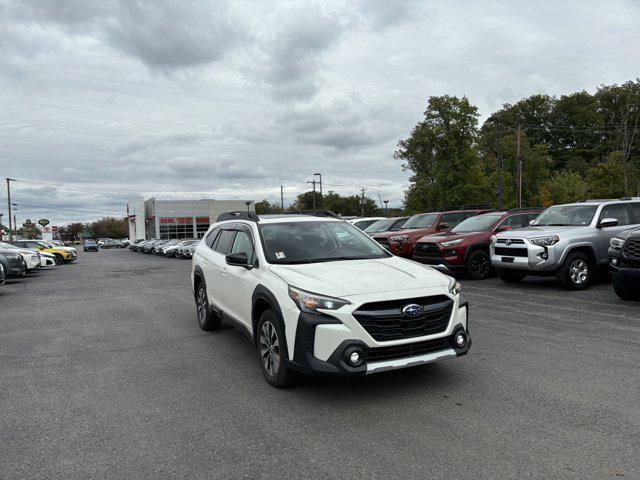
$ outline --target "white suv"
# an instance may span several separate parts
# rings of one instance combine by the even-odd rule
[[[264,376],[270,384],[280,388],[290,384],[298,373],[317,375],[359,375],[423,364],[466,354],[472,344],[468,329],[468,304],[460,295],[460,285],[453,279],[427,266],[391,254],[360,230],[328,211],[314,211],[296,215],[257,216],[254,212],[232,212],[221,215],[198,245],[193,256],[191,277],[199,324],[203,330],[217,330],[223,320],[241,329],[256,346]]]

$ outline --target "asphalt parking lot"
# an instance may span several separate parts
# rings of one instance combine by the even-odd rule
[[[123,249],[80,254],[77,263],[41,272],[0,287],[0,479],[79,478],[416,478],[445,479],[526,478],[640,478],[640,304],[619,301],[608,284],[598,284],[583,292],[565,292],[548,279],[512,286],[494,278],[480,282],[463,281],[463,290],[471,304],[471,332],[474,344],[469,356],[432,365],[353,379],[309,379],[288,390],[274,390],[263,379],[255,354],[246,339],[233,328],[207,334],[198,328],[189,282],[189,261],[137,254]]]

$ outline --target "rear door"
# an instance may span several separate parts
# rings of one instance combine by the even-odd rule
[[[230,265],[225,264],[222,270],[222,296],[224,300],[223,306],[223,310],[237,321],[243,324],[251,331],[251,317],[252,295],[254,289],[257,282],[256,275],[256,269],[249,269],[245,267]],[[227,253],[238,253],[242,252],[246,254],[250,264],[255,264],[255,242],[250,227],[242,224],[238,226],[232,245]]]
[[[221,296],[221,285],[222,273],[219,267],[219,263],[216,259],[217,255],[215,249],[223,228],[215,228],[207,235],[203,242],[205,245],[194,253],[197,256],[196,261],[201,267],[204,273],[208,300],[211,305],[220,309],[219,300]]]

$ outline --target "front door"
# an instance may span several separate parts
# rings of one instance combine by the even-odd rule
[[[246,326],[251,331],[251,319],[252,297],[253,291],[257,282],[256,277],[257,269],[231,265],[227,264],[223,272],[222,291],[222,295],[224,299],[224,311],[229,315]],[[249,227],[243,225],[238,227],[233,243],[230,249],[229,253],[246,253],[250,265],[255,265],[255,251],[253,238]]]

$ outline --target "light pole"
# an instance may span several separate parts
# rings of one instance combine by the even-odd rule
[[[385,205],[385,216],[388,217],[388,206],[389,200],[384,200],[383,202]]]
[[[322,179],[322,174],[320,173],[314,173],[314,176],[318,176],[319,178],[320,198],[319,207],[322,208],[323,206],[323,198]]]

